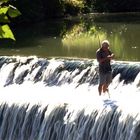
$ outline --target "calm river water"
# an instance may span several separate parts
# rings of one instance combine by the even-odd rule
[[[63,20],[48,21],[32,25],[24,25],[17,27],[14,33],[17,40],[16,42],[11,44],[7,47],[0,47],[0,55],[15,55],[26,56],[35,55],[39,57],[66,57],[87,58],[94,59],[96,50],[99,46],[99,42],[104,39],[108,39],[110,41],[112,50],[116,55],[116,59],[119,60],[136,61],[140,61],[140,54],[139,56],[140,48],[140,13],[129,13],[125,14],[99,14],[95,15],[93,14],[86,15],[81,18],[79,17],[63,19]],[[92,27],[96,27],[97,32],[101,31],[98,35],[98,41],[96,37],[96,42],[94,45],[94,40],[92,36],[88,37],[88,36],[80,38],[81,39],[77,38],[77,35],[84,33],[83,29],[77,29],[82,27],[81,26],[85,28],[86,25],[86,29],[90,29]],[[62,34],[64,34],[68,36],[72,36],[71,38],[68,38],[64,41]],[[72,35],[76,32],[76,37]],[[80,30],[79,34],[78,34],[77,30]]]

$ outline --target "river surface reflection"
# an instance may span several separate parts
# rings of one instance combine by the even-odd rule
[[[140,61],[140,54],[139,56],[140,48],[140,13],[128,13],[126,14],[97,14],[96,16],[92,14],[83,16],[82,18],[77,17],[45,22],[32,25],[26,25],[18,27],[16,29],[14,32],[17,41],[8,47],[0,47],[0,55],[17,55],[26,56],[35,55],[39,57],[66,57],[87,58],[94,59],[96,50],[99,46],[99,42],[104,39],[108,39],[111,43],[111,47],[112,51],[116,54],[116,59],[119,60],[136,61]],[[76,40],[75,35],[71,39],[67,39],[64,43],[64,39],[62,34],[74,34],[70,31],[76,26],[78,29],[80,25],[81,27],[81,23],[85,25],[89,28],[90,27],[96,27],[97,31],[101,31],[103,35],[98,34],[100,40],[96,40],[96,44],[94,44],[94,40],[91,36]]]

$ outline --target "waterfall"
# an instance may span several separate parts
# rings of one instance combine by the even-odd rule
[[[109,99],[107,95],[102,97],[98,96],[97,88],[98,84],[98,66],[96,60],[83,59],[49,59],[33,57],[24,57],[12,56],[14,57],[1,56],[0,59],[0,129],[0,140],[140,140],[140,109],[138,108],[140,95],[139,96],[140,88],[139,90],[140,80],[140,63],[124,62],[112,62],[113,74],[113,81],[110,86],[111,98]]]
[[[47,86],[52,86],[56,85],[59,86],[67,83],[68,84],[74,83],[78,86],[82,84],[86,83],[90,86],[91,85],[96,85],[98,82],[98,77],[97,64],[95,61],[91,60],[83,60],[55,59],[46,59],[34,57],[0,57],[0,76],[1,80],[0,81],[0,85],[5,86],[7,86],[13,84],[21,84],[25,82],[29,81],[33,83],[40,82],[44,83]],[[113,70],[113,77],[118,76],[116,75],[120,74],[119,82],[120,81],[124,80],[124,83],[128,83],[133,82],[140,71],[140,63],[132,64],[134,63],[125,63],[117,62],[114,64],[112,64]]]
[[[118,106],[114,105],[112,108],[100,106],[100,107],[89,106],[83,108],[65,104],[53,106],[49,105],[42,107],[39,105],[34,105],[30,106],[29,104],[21,105],[21,106],[14,104],[10,106],[6,104],[1,104],[0,109],[0,139],[3,140],[57,140],[114,140],[139,140],[139,134],[140,114],[136,113],[129,115],[121,110]]]

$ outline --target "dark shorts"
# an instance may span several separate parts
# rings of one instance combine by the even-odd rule
[[[112,72],[108,72],[106,73],[99,73],[99,84],[105,84],[109,85],[112,81]]]

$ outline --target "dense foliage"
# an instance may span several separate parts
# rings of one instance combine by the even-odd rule
[[[90,0],[95,2],[93,2],[94,7],[93,9],[99,12],[140,12],[140,1],[138,0]]]
[[[15,40],[14,36],[8,24],[10,23],[10,19],[17,17],[19,14],[20,16],[20,13],[17,9],[17,8],[13,6],[8,3],[9,0],[1,0],[0,3],[0,38],[9,38]]]
[[[23,23],[28,22],[26,23],[33,22],[37,22],[41,20],[46,20],[49,18],[59,18],[61,17],[75,15],[83,13],[94,12],[140,12],[140,0],[0,0],[0,38],[9,38],[15,40],[14,36],[9,26],[9,25],[12,19],[13,22],[13,18],[14,18],[21,14],[18,10],[18,8],[21,12],[23,14],[14,20],[18,23]]]
[[[19,17],[19,21],[27,21],[32,22],[46,19],[51,18],[61,17],[71,15],[76,15],[80,13],[95,12],[136,12],[140,11],[140,1],[138,0],[11,0],[11,3],[15,6],[21,11],[22,15],[22,16]]]

